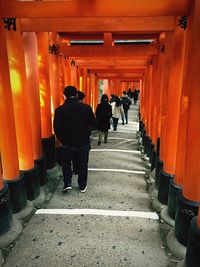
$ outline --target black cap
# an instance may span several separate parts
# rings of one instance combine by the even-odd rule
[[[85,94],[83,92],[79,91],[77,91],[78,95],[78,100],[80,100],[80,101],[84,99],[85,98]]]
[[[76,87],[72,86],[67,86],[65,87],[63,92],[66,97],[68,98],[72,97],[76,97],[77,95],[77,91]]]

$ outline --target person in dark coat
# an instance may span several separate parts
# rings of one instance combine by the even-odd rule
[[[108,133],[109,128],[110,130],[110,119],[112,116],[112,111],[111,106],[108,101],[108,96],[105,94],[103,94],[101,98],[101,102],[102,103],[98,104],[96,111],[97,127],[97,128],[99,132],[99,136],[98,145],[101,145],[102,135],[104,135],[104,143],[107,143]]]
[[[73,86],[67,86],[64,90],[64,95],[66,96],[66,100],[64,104],[59,107],[55,110],[54,125],[54,131],[56,136],[60,142],[63,146],[62,153],[62,163],[63,179],[64,183],[63,192],[67,191],[72,189],[71,184],[72,174],[71,163],[74,157],[78,160],[78,164],[79,168],[78,173],[78,181],[80,192],[85,193],[87,186],[88,164],[90,145],[90,127],[94,127],[96,123],[95,117],[91,107],[78,101],[76,88]]]
[[[136,105],[138,100],[138,90],[135,89],[133,93],[134,104]]]
[[[78,172],[79,168],[78,164],[78,160],[75,156],[72,161],[73,167],[73,172],[76,174],[78,174],[79,170]],[[83,103],[85,96],[85,94],[81,91],[77,91],[77,95],[78,99],[79,102]]]

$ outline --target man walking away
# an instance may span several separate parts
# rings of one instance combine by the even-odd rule
[[[128,111],[132,102],[130,98],[127,94],[126,91],[123,91],[123,96],[121,97],[122,107],[123,105],[124,114],[126,122],[127,125],[128,123]]]
[[[80,192],[85,193],[87,186],[88,164],[90,144],[89,139],[90,128],[94,126],[96,122],[94,114],[90,106],[79,102],[78,101],[76,88],[73,86],[67,86],[64,90],[64,94],[66,98],[66,102],[55,110],[54,125],[54,131],[56,136],[63,146],[62,153],[62,163],[63,179],[64,183],[63,192],[67,191],[73,188],[71,186],[72,174],[71,163],[74,158],[77,158],[79,168],[78,173],[78,181]]]

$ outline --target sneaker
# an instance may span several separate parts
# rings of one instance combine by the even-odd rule
[[[80,188],[80,192],[83,193],[85,193],[87,189],[87,186],[83,187],[85,188]]]
[[[72,189],[72,186],[70,185],[65,186],[63,188],[63,192],[64,192],[68,191]]]

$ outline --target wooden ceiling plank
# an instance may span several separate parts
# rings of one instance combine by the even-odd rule
[[[37,17],[45,18],[57,17],[55,18],[64,17],[91,17],[114,16],[120,17],[121,16],[127,17],[132,16],[168,16],[170,15],[175,16],[188,15],[190,10],[190,5],[192,1],[188,0],[161,0],[163,1],[154,0],[148,1],[150,0],[124,0],[122,4],[122,0],[109,0],[109,2],[106,0],[92,0],[77,1],[72,0],[66,1],[24,1],[26,2],[13,1],[1,0],[1,8],[0,13],[1,17],[16,17],[20,18]]]

